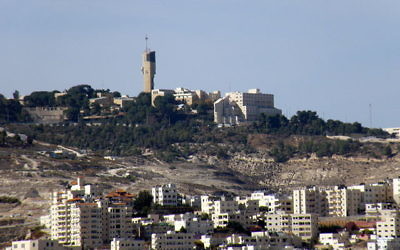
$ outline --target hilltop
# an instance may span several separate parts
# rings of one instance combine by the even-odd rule
[[[330,185],[368,183],[398,176],[400,172],[399,163],[399,143],[384,131],[364,127],[358,123],[346,123],[334,120],[323,120],[314,111],[299,111],[290,118],[280,115],[268,116],[261,114],[258,120],[245,126],[219,127],[212,121],[212,106],[208,103],[198,103],[188,106],[177,102],[170,96],[158,97],[152,107],[150,95],[142,93],[119,111],[118,115],[108,115],[97,106],[87,107],[89,94],[90,88],[79,86],[72,89],[62,100],[74,105],[67,107],[67,120],[54,124],[38,124],[33,122],[20,103],[15,100],[0,97],[0,121],[5,129],[0,130],[0,171],[2,178],[0,191],[18,199],[20,203],[6,205],[0,212],[3,217],[22,219],[25,224],[18,225],[26,229],[47,211],[50,192],[64,187],[78,176],[85,176],[88,182],[100,183],[106,191],[122,187],[133,194],[161,183],[176,183],[181,193],[202,194],[223,193],[245,194],[255,190],[264,189],[272,191],[288,192],[295,187],[311,185]],[[26,98],[30,106],[35,107],[55,94],[41,93]],[[82,119],[86,112],[99,115],[100,119]],[[115,96],[119,93],[107,91]],[[52,106],[60,105],[54,102]]]

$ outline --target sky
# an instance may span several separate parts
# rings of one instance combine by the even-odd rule
[[[315,110],[323,119],[336,119],[348,122],[359,122],[368,127],[400,127],[400,121],[400,14],[400,1],[396,0],[197,0],[20,0],[0,0],[0,93],[10,98],[16,89],[23,95],[40,90],[64,90],[79,84],[89,84],[94,88],[110,89],[131,96],[139,94],[143,87],[141,71],[141,55],[145,48],[145,35],[149,37],[148,46],[156,52],[157,61],[156,88],[168,88],[185,87],[190,89],[219,90],[223,93],[258,88],[263,92],[274,94],[276,107],[280,108],[289,117],[299,110]]]

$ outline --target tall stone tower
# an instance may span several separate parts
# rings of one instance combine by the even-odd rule
[[[144,53],[143,52],[142,63],[142,69],[144,84],[144,92],[147,93],[151,93],[151,92],[154,88],[154,76],[156,73],[156,62],[155,51],[150,51],[147,46],[147,42],[148,38],[146,36],[146,49]]]

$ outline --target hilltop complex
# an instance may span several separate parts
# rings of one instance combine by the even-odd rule
[[[213,102],[214,110],[214,122],[221,125],[239,125],[254,121],[263,113],[266,115],[271,115],[282,114],[281,110],[274,107],[274,96],[271,94],[267,94],[261,93],[259,89],[250,89],[245,93],[236,91],[227,93],[221,99],[221,94],[219,90],[208,93],[203,90],[191,90],[181,87],[174,89],[154,89],[155,59],[155,52],[147,49],[146,50],[143,55],[143,63],[142,70],[144,77],[144,88],[143,92],[147,93],[151,92],[152,105],[155,106],[155,99],[160,96],[172,95],[176,101],[190,105],[192,105],[197,102]]]
[[[163,97],[172,96],[175,101],[175,110],[179,110],[189,115],[194,115],[198,113],[197,107],[203,107],[201,114],[213,115],[215,123],[221,126],[242,125],[255,121],[259,118],[261,114],[270,115],[282,114],[281,110],[274,107],[274,95],[262,93],[259,89],[251,89],[244,93],[236,91],[227,93],[222,97],[221,92],[217,90],[210,92],[201,89],[193,90],[184,87],[180,87],[173,89],[156,89],[154,79],[156,72],[156,52],[146,48],[142,55],[143,93],[151,95],[151,106],[156,107],[156,98]],[[17,99],[23,107],[24,111],[29,115],[32,121],[36,123],[47,124],[58,123],[66,121],[76,121],[80,120],[91,122],[125,115],[126,108],[138,100],[135,97],[121,96],[119,92],[110,92],[110,90],[94,90],[88,85],[79,85],[71,88],[70,90],[62,92],[56,91],[49,92],[43,91],[34,92],[28,96],[19,96]],[[71,95],[75,95],[76,100],[71,101]],[[87,103],[82,103],[86,99]]]

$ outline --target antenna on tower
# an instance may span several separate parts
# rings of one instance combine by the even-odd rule
[[[149,39],[147,35],[147,33],[145,37],[146,48],[146,52],[148,52],[148,39]]]

